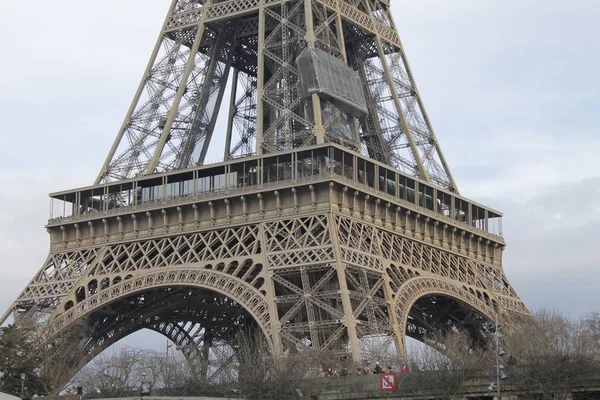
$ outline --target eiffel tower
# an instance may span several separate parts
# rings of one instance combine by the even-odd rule
[[[155,330],[175,343],[189,359],[207,359],[212,347],[231,341],[242,326],[258,326],[275,355],[306,348],[337,351],[360,363],[362,341],[379,334],[393,337],[399,357],[405,357],[406,336],[422,340],[428,332],[460,328],[480,336],[482,326],[499,312],[503,318],[530,314],[502,272],[502,213],[461,196],[430,123],[391,14],[389,0],[173,0],[138,89],[94,185],[50,194],[52,207],[47,229],[52,243],[47,260],[0,320],[34,328],[47,342],[76,325],[84,327],[84,339],[69,349],[78,357],[67,380],[97,354],[128,335],[142,329]],[[215,135],[225,136],[223,161],[211,164],[205,160]],[[217,124],[217,115],[226,108],[227,126]]]

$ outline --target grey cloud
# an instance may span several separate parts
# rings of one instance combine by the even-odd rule
[[[600,230],[600,214],[598,198],[600,187],[600,177],[551,186],[540,189],[537,195],[528,199],[480,198],[478,200],[488,204],[495,204],[505,215],[503,227],[508,246],[504,254],[504,268],[509,279],[528,306],[533,309],[542,308],[550,308],[576,315],[583,315],[591,311],[600,309],[600,297],[597,292],[600,282],[600,251],[597,234]]]

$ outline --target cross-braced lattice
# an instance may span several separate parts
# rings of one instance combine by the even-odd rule
[[[529,314],[502,271],[501,213],[461,197],[424,107],[391,14],[390,0],[174,0],[129,111],[94,186],[52,194],[53,215],[47,226],[52,245],[46,262],[1,319],[34,331],[50,345],[65,332],[76,330],[81,339],[64,344],[74,356],[73,374],[95,356],[130,333],[146,328],[160,333],[176,344],[203,380],[219,383],[226,370],[236,367],[235,339],[242,330],[259,328],[275,356],[310,348],[337,352],[341,357],[361,362],[366,340],[384,337],[395,342],[398,360],[404,358],[406,336],[421,340],[442,330],[466,329],[479,343],[485,336],[486,322],[498,313],[509,321],[512,314]],[[215,136],[225,134],[224,162],[207,164],[208,149]],[[228,108],[226,126],[217,126],[219,111]]]

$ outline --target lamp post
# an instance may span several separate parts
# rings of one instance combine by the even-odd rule
[[[21,375],[21,397],[22,399],[25,393],[25,375],[23,372]]]
[[[169,350],[173,345],[173,343],[169,343],[171,342],[167,339],[166,350],[166,358],[168,361],[169,357]]]
[[[495,319],[495,329],[496,363],[496,374],[497,396],[497,400],[501,400],[501,387],[500,364],[500,354],[499,331],[499,303],[496,308]]]
[[[496,370],[496,382],[492,382],[488,388],[488,390],[492,391],[496,390],[496,396],[495,400],[501,400],[501,381],[508,378],[508,376],[502,372],[503,366],[501,363],[501,359],[505,354],[504,350],[500,346],[499,317],[500,309],[500,305],[497,303],[495,313],[495,326],[494,330],[495,342],[495,348]]]
[[[21,397],[23,397],[24,393],[24,384],[26,376],[25,372],[20,374],[21,380]]]
[[[147,381],[146,376],[147,378],[147,373],[145,369],[144,369],[141,375],[143,377],[142,378],[140,386],[140,397],[146,396],[150,396],[151,395],[151,391],[150,382]]]

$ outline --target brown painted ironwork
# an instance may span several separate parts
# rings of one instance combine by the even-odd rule
[[[155,330],[175,342],[188,358],[200,361],[202,374],[208,379],[218,370],[209,360],[209,350],[230,342],[241,328],[258,326],[276,355],[309,347],[349,354],[358,363],[362,358],[360,342],[378,334],[393,337],[399,357],[404,357],[406,336],[421,340],[430,330],[480,326],[495,315],[530,314],[503,275],[501,213],[460,196],[427,116],[386,0],[174,0],[133,103],[94,186],[50,194],[54,205],[47,227],[51,240],[50,256],[2,318],[34,329],[48,342],[76,324],[84,327],[81,356],[73,371],[128,334],[144,328]],[[302,94],[298,59],[306,49],[314,60],[323,60],[358,79],[365,94],[346,101],[318,90]],[[230,96],[224,162],[210,164],[205,161],[212,136],[221,133],[215,122],[225,97]]]

